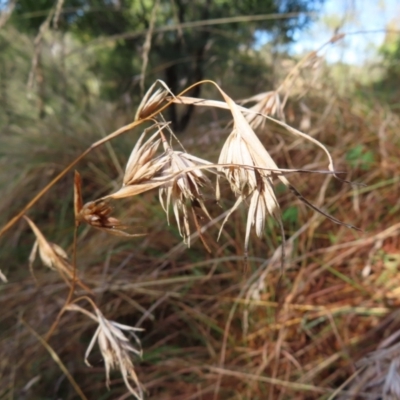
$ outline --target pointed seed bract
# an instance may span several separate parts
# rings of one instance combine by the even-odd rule
[[[85,363],[89,366],[88,358],[97,340],[100,351],[103,357],[106,373],[106,384],[109,389],[110,381],[110,371],[114,369],[119,369],[122,375],[125,384],[130,393],[138,400],[143,400],[143,390],[135,371],[130,353],[140,357],[142,356],[142,352],[139,339],[134,332],[143,330],[139,328],[135,328],[106,319],[99,309],[95,307],[95,314],[90,312],[75,304],[71,304],[66,307],[69,310],[79,311],[88,316],[97,322],[98,326],[86,351],[85,356]],[[135,341],[138,347],[137,349],[131,344],[124,331],[129,333]],[[132,381],[136,387],[132,387]]]
[[[196,166],[211,164],[209,162],[181,151],[174,151],[163,137],[163,144],[165,152],[164,156],[166,161],[160,173],[162,177],[170,177],[172,178],[159,189],[159,194],[160,202],[167,216],[169,223],[169,208],[171,203],[180,234],[183,238],[185,243],[189,245],[190,231],[188,208],[187,202],[191,204],[194,202],[199,205],[206,215],[211,219],[204,203],[200,188],[205,185],[210,183],[208,177],[203,173],[201,169],[196,169]]]

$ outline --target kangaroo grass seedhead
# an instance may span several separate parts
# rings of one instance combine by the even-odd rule
[[[164,82],[158,79],[148,90],[144,96],[137,110],[135,117],[135,121],[146,118],[156,112],[167,99],[170,95],[174,96],[173,94]],[[153,93],[152,93],[155,87],[158,83],[164,87],[158,89]]]
[[[257,102],[251,107],[247,109],[251,112],[246,113],[245,117],[253,129],[262,128],[265,126],[266,119],[263,115],[277,116],[280,120],[284,120],[284,114],[283,105],[281,102],[279,94],[277,91],[268,91],[270,92],[261,93],[257,95],[244,100],[239,103],[244,104],[251,102]]]
[[[119,369],[123,377],[126,387],[135,398],[139,400],[143,400],[143,390],[136,374],[130,354],[131,353],[141,358],[142,352],[140,342],[135,332],[143,329],[132,327],[108,320],[104,316],[98,308],[92,304],[95,308],[95,314],[92,313],[75,304],[71,304],[66,307],[67,310],[71,310],[78,311],[88,316],[98,323],[98,327],[89,345],[85,354],[85,363],[89,366],[88,358],[97,340],[100,351],[103,357],[106,373],[106,384],[109,389],[110,379],[109,374],[112,369]],[[125,336],[124,331],[129,333],[133,338],[137,344],[137,348],[133,347],[127,337]],[[136,388],[133,388],[131,382],[135,384]]]
[[[61,247],[54,243],[49,242],[29,217],[24,216],[25,220],[27,221],[35,235],[36,239],[29,257],[29,267],[32,275],[34,278],[33,269],[33,264],[36,258],[37,253],[39,250],[39,255],[44,265],[53,270],[57,271],[69,286],[71,283],[67,280],[75,280],[76,278],[73,273],[73,269],[69,261],[66,252]],[[80,281],[77,280],[78,285],[82,287],[85,291],[90,291],[90,289]]]
[[[240,167],[240,165],[246,165],[251,167],[255,166],[250,149],[247,142],[243,138],[240,132],[235,128],[228,137],[221,151],[218,162],[220,164],[230,164],[233,166],[227,167],[221,167],[221,169],[225,174],[226,178],[231,186],[231,190],[238,196],[244,196],[253,191],[257,184],[256,175],[254,169]],[[217,192],[217,199],[221,195]]]
[[[190,244],[190,229],[188,213],[188,205],[196,202],[210,219],[211,218],[205,206],[200,189],[203,186],[211,183],[208,178],[201,169],[196,169],[195,166],[211,164],[210,162],[196,157],[181,151],[174,151],[170,146],[162,134],[165,153],[163,157],[166,161],[159,175],[166,178],[170,177],[172,178],[159,189],[159,194],[160,202],[166,214],[169,224],[169,208],[171,203],[180,234],[183,238],[185,243]]]
[[[108,200],[102,199],[91,201],[83,205],[83,202],[81,192],[81,181],[80,174],[75,170],[74,187],[74,199],[75,221],[77,227],[82,223],[87,223],[93,227],[118,236],[131,237],[142,236],[145,234],[131,234],[125,231],[129,227],[119,222],[121,221],[116,218],[109,216],[113,210]]]
[[[68,261],[68,257],[65,251],[59,246],[46,240],[46,239],[39,229],[28,216],[23,216],[28,223],[35,235],[36,239],[29,258],[29,266],[32,273],[33,273],[33,264],[36,258],[37,253],[39,250],[39,255],[44,265],[53,270],[58,272],[64,278],[72,276],[72,268]]]
[[[145,130],[140,137],[133,149],[127,163],[123,180],[123,186],[135,185],[146,182],[152,179],[157,172],[163,167],[164,163],[161,157],[154,157],[161,142],[161,138],[158,138],[161,128],[161,126],[144,144],[143,142],[147,132],[154,128],[154,126]]]

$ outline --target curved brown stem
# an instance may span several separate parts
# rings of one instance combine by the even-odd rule
[[[137,120],[120,128],[102,139],[94,143],[73,161],[30,200],[26,206],[15,216],[2,227],[0,231],[0,237],[18,221],[44,194],[60,180],[80,161],[93,150],[112,139],[135,128],[136,127],[145,122],[151,120],[157,115],[163,111],[174,102],[171,100],[161,107],[148,117],[144,119]],[[196,83],[187,88],[177,96],[181,96],[196,86],[205,83],[215,83],[208,80],[204,80]]]

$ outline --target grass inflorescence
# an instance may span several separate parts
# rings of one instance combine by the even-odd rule
[[[84,398],[224,399],[349,398],[397,395],[398,347],[395,342],[400,328],[395,311],[398,304],[398,225],[392,221],[398,209],[396,117],[387,110],[375,109],[335,91],[332,81],[307,75],[318,54],[313,52],[302,60],[269,91],[236,102],[214,81],[197,82],[216,95],[211,98],[192,98],[183,93],[171,93],[164,83],[157,80],[144,96],[132,121],[101,103],[69,120],[58,121],[59,112],[38,119],[30,106],[26,126],[16,126],[12,115],[3,115],[2,166],[11,172],[1,175],[2,247],[1,290],[1,396]],[[192,105],[200,110],[188,136],[177,136],[165,113],[171,104]],[[209,128],[208,115],[220,115],[226,113],[217,128]],[[63,99],[54,101],[53,108],[62,107]],[[72,117],[74,104],[64,104]],[[282,141],[289,134],[294,138],[289,144]],[[294,100],[309,104],[305,109]]]

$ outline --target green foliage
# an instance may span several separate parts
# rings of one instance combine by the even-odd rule
[[[316,10],[323,0],[289,0],[285,1],[265,0],[248,0],[242,1],[220,0],[195,0],[188,2],[181,0],[160,0],[156,18],[147,74],[149,83],[161,77],[174,93],[204,78],[213,79],[217,76],[221,78],[221,72],[233,68],[234,75],[230,80],[242,83],[245,76],[262,76],[264,67],[252,68],[236,62],[249,49],[255,44],[255,32],[270,32],[271,40],[290,41],[297,29],[305,27],[311,19],[305,12]],[[143,46],[145,33],[149,26],[155,2],[149,0],[145,1],[125,0],[114,1],[106,0],[65,0],[59,20],[59,29],[72,33],[90,49],[96,41],[96,51],[89,69],[104,83],[101,88],[104,96],[108,99],[137,99],[139,95],[138,84],[141,72]],[[54,0],[19,0],[12,21],[21,31],[36,32],[47,17],[51,8],[54,4]],[[270,14],[278,13],[300,13],[290,18],[277,18],[254,21],[248,20],[220,25],[208,25],[209,20],[242,16]],[[174,107],[171,107],[170,119],[177,130],[183,130],[191,119],[192,107],[188,108],[182,115],[178,115]],[[201,92],[199,87],[193,90],[192,96],[198,96]],[[79,59],[81,52],[70,57]],[[191,23],[203,21],[200,26]]]
[[[282,217],[283,221],[286,222],[290,223],[295,224],[298,222],[298,208],[295,206],[290,206],[284,210]]]
[[[368,150],[361,144],[360,144],[349,150],[346,154],[346,161],[350,164],[351,168],[355,168],[359,167],[361,170],[368,171],[371,167],[371,165],[374,161],[374,155],[372,151]]]
[[[396,84],[400,78],[400,38],[393,32],[388,32],[384,43],[380,49],[380,54],[383,60],[382,67],[382,76],[374,83],[373,87],[377,95],[384,101],[388,103],[393,110],[400,110],[400,91],[398,85]]]

